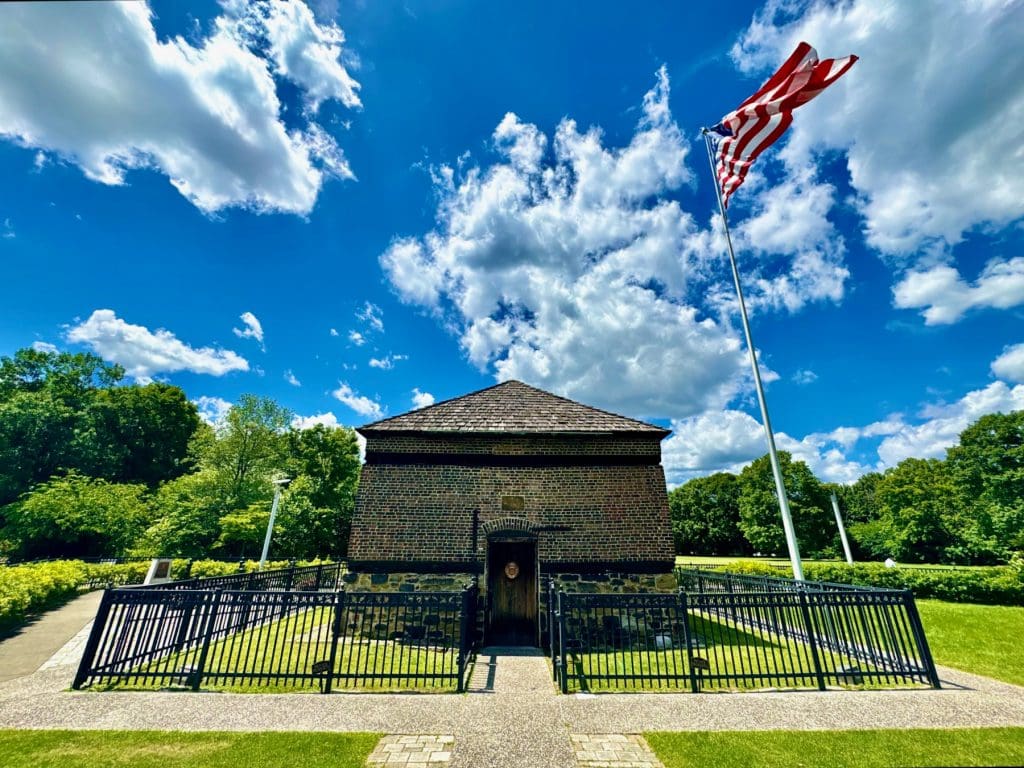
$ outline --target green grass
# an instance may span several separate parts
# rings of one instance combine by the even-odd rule
[[[329,660],[331,607],[325,606],[306,610],[211,643],[204,668],[205,672],[202,690],[266,693],[320,692],[320,680],[288,677],[297,674],[310,674],[313,662]],[[356,689],[363,690],[447,691],[456,689],[454,680],[432,679],[426,675],[454,675],[457,670],[457,650],[377,638],[375,634],[387,637],[395,627],[390,626],[381,632],[346,636],[339,642],[335,664],[334,690]],[[199,648],[191,649],[163,657],[136,668],[137,673],[152,673],[152,677],[139,677],[96,685],[97,690],[150,690],[168,686],[164,673],[198,666]],[[240,670],[260,673],[256,678],[232,678],[224,674]],[[344,679],[344,674],[357,674],[362,678]]]
[[[211,768],[239,768],[243,766],[259,766],[263,768],[327,768],[361,768],[381,735],[370,733],[335,734],[319,733],[271,733],[138,731],[0,730],[0,762],[7,768]]]
[[[926,766],[1003,766],[1024,764],[1024,728],[982,728],[976,729],[869,730],[849,731],[788,731],[649,733],[644,736],[667,768],[694,768],[712,765],[716,768],[776,768],[796,766],[807,768],[895,768]]]
[[[1024,656],[1019,645],[1024,635],[1024,607],[995,606],[945,602],[933,600],[917,600],[927,640],[936,663],[1024,686]]]

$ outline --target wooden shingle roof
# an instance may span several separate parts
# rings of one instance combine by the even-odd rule
[[[510,380],[497,385],[420,409],[365,425],[358,430],[361,434],[409,432],[454,433],[646,433],[664,437],[670,430],[588,406],[544,391],[515,380]]]

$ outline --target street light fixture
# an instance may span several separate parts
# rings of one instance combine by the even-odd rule
[[[278,509],[280,498],[283,488],[287,486],[291,479],[284,476],[279,476],[271,481],[275,486],[275,491],[272,506],[261,557],[259,564],[260,572],[264,569],[272,536],[273,527]]]

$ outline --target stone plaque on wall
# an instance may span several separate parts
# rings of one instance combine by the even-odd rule
[[[525,504],[524,497],[520,496],[503,496],[501,507],[503,511],[523,511],[525,508]]]

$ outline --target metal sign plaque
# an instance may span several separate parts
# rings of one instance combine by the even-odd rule
[[[516,562],[511,561],[504,567],[504,573],[507,578],[511,580],[516,579],[520,572],[520,568]]]

